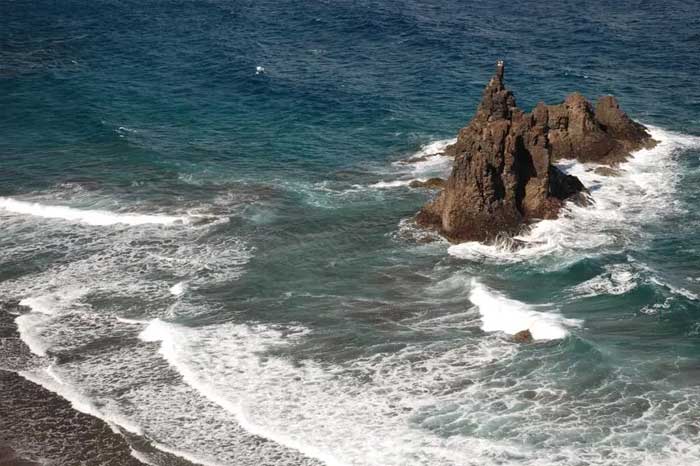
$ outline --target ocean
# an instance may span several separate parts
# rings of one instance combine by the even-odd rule
[[[16,455],[28,464],[81,465],[575,466],[691,466],[700,464],[700,13],[697,1],[592,1],[570,3],[418,1],[34,0],[0,1],[0,455]],[[412,224],[414,214],[435,192],[409,187],[411,180],[448,175],[452,161],[441,153],[471,117],[498,58],[507,62],[506,80],[521,108],[560,101],[575,90],[590,98],[613,93],[629,116],[646,125],[659,145],[636,153],[613,174],[603,175],[592,166],[565,160],[559,166],[582,179],[594,200],[590,206],[567,205],[559,219],[538,222],[512,242],[452,244]],[[529,327],[535,342],[516,344],[511,335]]]

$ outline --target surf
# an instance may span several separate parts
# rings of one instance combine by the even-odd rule
[[[647,223],[661,219],[676,208],[674,197],[679,177],[675,159],[681,153],[690,149],[700,147],[700,138],[678,133],[647,125],[652,137],[660,143],[652,149],[643,149],[632,154],[631,158],[615,168],[616,175],[605,175],[596,170],[608,166],[572,161],[560,161],[559,165],[565,172],[577,176],[590,191],[590,205],[582,206],[567,202],[558,219],[538,221],[518,235],[489,243],[467,242],[450,246],[447,252],[452,256],[470,261],[500,264],[532,262],[551,257],[563,267],[584,257],[594,257],[604,253],[620,252],[629,243],[644,240],[644,228]]]
[[[534,340],[553,340],[565,338],[570,334],[570,328],[581,327],[583,321],[576,319],[567,319],[554,312],[544,312],[536,310],[534,306],[515,300],[511,299],[473,279],[471,285],[469,299],[477,308],[481,316],[481,328],[486,332],[501,332],[512,335],[524,330],[529,330]]]
[[[62,220],[81,223],[92,226],[110,226],[119,224],[123,225],[134,226],[149,224],[166,225],[187,224],[191,223],[191,218],[187,216],[138,214],[117,213],[101,210],[87,210],[58,205],[47,205],[34,202],[28,202],[0,196],[0,209],[10,213],[50,219]]]

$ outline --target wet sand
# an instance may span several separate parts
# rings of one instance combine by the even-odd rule
[[[36,364],[36,359],[20,339],[14,321],[17,307],[11,304],[0,302],[0,466],[33,466],[47,464],[54,466],[142,466],[149,463],[158,466],[192,466],[192,463],[154,449],[147,439],[130,435],[128,439],[120,433],[116,432],[102,420],[75,410],[68,401],[54,393],[20,376],[17,372]],[[139,457],[148,458],[148,463],[142,462],[132,455],[133,448],[139,451]]]
[[[54,464],[82,464],[138,466],[145,464],[133,458],[129,444],[122,435],[114,433],[108,425],[100,420],[74,410],[68,401],[12,372],[0,370],[0,391],[3,395],[0,404],[0,441],[14,450],[12,454],[31,461],[27,462],[15,458],[6,464],[26,465],[48,463]]]

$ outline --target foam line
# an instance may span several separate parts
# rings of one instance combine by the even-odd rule
[[[29,349],[32,353],[40,357],[45,357],[50,346],[40,336],[41,330],[41,326],[46,317],[39,314],[30,313],[18,316],[15,320],[15,322],[21,340]]]
[[[181,342],[179,340],[178,326],[164,322],[155,318],[149,325],[138,337],[144,341],[151,342],[160,342],[161,346],[159,352],[183,377],[186,383],[192,387],[208,399],[235,415],[236,419],[242,428],[250,433],[273,441],[277,443],[300,452],[309,457],[320,460],[329,466],[346,466],[331,454],[297,441],[282,434],[267,429],[252,422],[244,407],[239,403],[234,402],[219,393],[216,389],[212,387],[184,362],[179,358]]]
[[[388,181],[380,181],[376,183],[370,185],[370,187],[380,189],[384,189],[400,187],[407,186],[414,181],[418,181],[423,182],[427,179],[422,179],[416,178],[418,179],[408,179]]]
[[[71,386],[63,382],[58,376],[55,371],[50,366],[44,369],[40,369],[29,371],[21,371],[17,373],[34,384],[35,383],[69,401],[74,409],[97,418],[105,422],[111,426],[114,432],[119,432],[114,426],[117,425],[122,428],[131,433],[143,436],[142,429],[116,414],[109,415],[101,410],[88,399]]]
[[[171,294],[175,296],[179,296],[183,294],[186,291],[187,287],[187,282],[183,281],[181,281],[172,286],[169,290]]]
[[[52,316],[69,306],[86,294],[88,290],[84,288],[69,287],[52,293],[32,296],[23,299],[18,303],[22,306],[26,306],[32,309],[30,313],[19,315],[15,320],[21,340],[25,343],[32,353],[41,357],[46,357],[50,344],[41,339],[41,334],[44,324],[51,320]]]
[[[22,371],[18,374],[33,383],[37,384],[69,401],[75,410],[99,419],[108,424],[114,433],[120,434],[120,428],[132,434],[147,438],[140,426],[136,425],[117,413],[109,413],[97,407],[91,400],[80,393],[77,389],[66,383],[61,379],[51,365],[43,370]],[[205,466],[224,466],[223,464],[209,461],[149,439],[150,443],[159,450],[179,457],[193,463]],[[145,459],[144,455],[132,449],[131,455],[147,464],[153,464]]]
[[[53,219],[60,219],[75,222],[83,223],[94,226],[108,226],[118,224],[132,225],[155,224],[166,225],[191,223],[189,217],[183,216],[132,214],[122,214],[99,210],[83,210],[65,206],[47,205],[16,200],[12,198],[0,197],[0,209],[13,213]]]

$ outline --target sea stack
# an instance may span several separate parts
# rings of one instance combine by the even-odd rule
[[[624,112],[619,107],[617,100],[612,96],[603,96],[598,99],[595,108],[580,94],[576,92],[569,95],[562,104],[545,106],[547,118],[548,134],[554,160],[565,159],[576,159],[582,162],[591,162],[610,165],[615,165],[626,160],[631,152],[644,148],[651,148],[656,144],[644,126],[635,122]]]
[[[549,118],[547,107],[541,103],[530,113],[525,113],[517,107],[513,93],[504,86],[504,64],[499,60],[495,73],[484,90],[481,102],[471,122],[459,132],[457,142],[446,150],[455,157],[452,172],[443,191],[431,202],[424,206],[417,216],[417,222],[421,225],[434,228],[451,241],[488,241],[501,234],[514,234],[530,219],[555,218],[564,201],[580,194],[585,188],[576,177],[565,174],[552,164],[552,145],[548,138]]]
[[[566,199],[584,200],[585,189],[579,179],[560,170],[551,163],[564,158],[613,166],[625,160],[633,151],[656,145],[644,126],[633,121],[619,107],[617,100],[611,96],[600,97],[595,107],[578,92],[570,94],[562,104],[546,105],[541,102],[528,114],[517,108],[514,94],[504,86],[504,62],[498,61],[494,75],[485,88],[475,115],[468,125],[460,130],[457,141],[445,150],[455,157],[452,172],[442,192],[418,212],[417,221],[420,225],[434,228],[451,241],[489,241],[502,234],[509,235],[517,233],[523,225],[537,219],[555,218]]]

